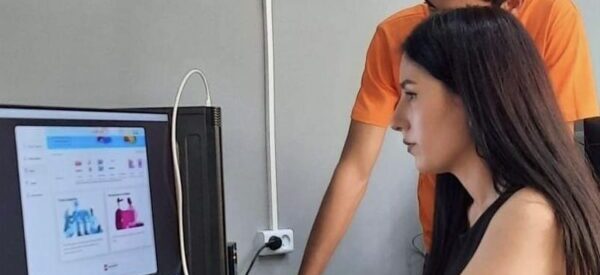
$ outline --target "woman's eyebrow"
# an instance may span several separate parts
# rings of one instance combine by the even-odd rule
[[[407,85],[411,84],[415,84],[417,83],[412,80],[408,79],[407,79],[403,81],[399,84],[399,86],[401,89],[405,89]]]

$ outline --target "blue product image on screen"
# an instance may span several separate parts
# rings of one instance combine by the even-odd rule
[[[71,209],[66,209],[64,215],[64,227],[63,232],[66,238],[78,237],[83,236],[98,234],[103,232],[103,229],[97,218],[94,214],[93,208],[81,209],[79,205],[79,199],[73,199],[73,204]]]

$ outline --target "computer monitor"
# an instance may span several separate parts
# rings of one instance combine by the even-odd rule
[[[171,167],[168,118],[166,114],[145,113],[8,106],[0,106],[0,245],[0,266],[5,274],[53,275],[138,274],[178,274],[180,267],[178,248],[176,208]]]

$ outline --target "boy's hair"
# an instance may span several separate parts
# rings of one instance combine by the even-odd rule
[[[492,6],[500,7],[505,1],[506,3],[506,0],[483,0],[486,2],[490,2]]]

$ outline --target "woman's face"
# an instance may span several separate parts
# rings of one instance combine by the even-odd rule
[[[469,133],[467,118],[462,102],[459,96],[448,89],[443,83],[432,76],[420,66],[405,55],[404,55],[400,64],[399,89],[401,96],[397,105],[392,125],[392,129],[403,132],[404,142],[408,147],[408,152],[415,157],[416,166],[419,171],[425,173],[442,173],[451,172],[455,164],[459,163],[466,153],[474,151],[474,145]]]

